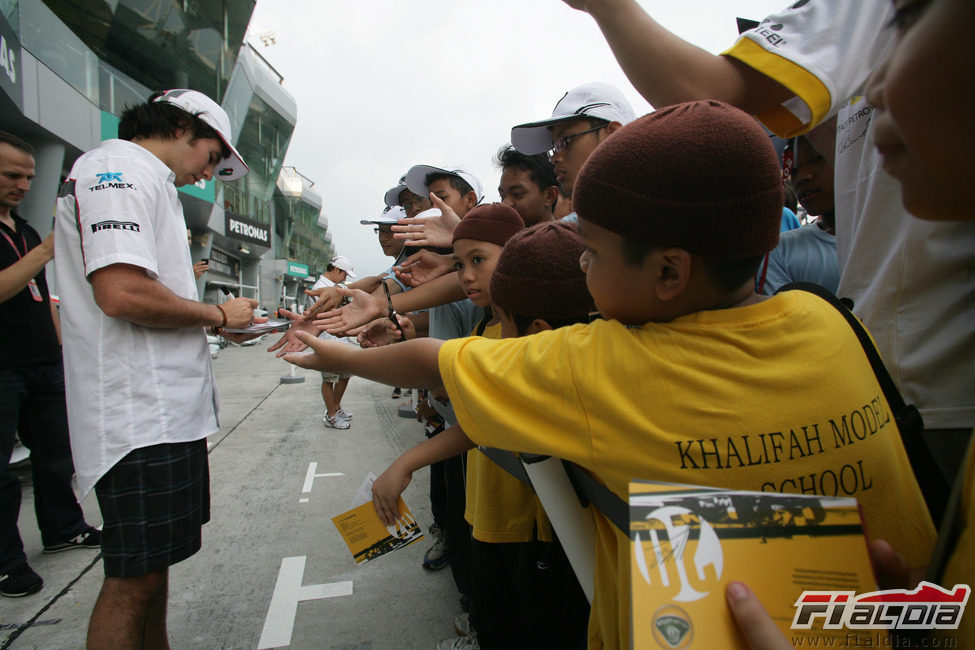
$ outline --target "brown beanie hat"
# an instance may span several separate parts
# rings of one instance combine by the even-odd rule
[[[783,207],[783,185],[777,157],[768,135],[752,116],[716,99],[672,105],[633,121],[612,135],[591,154],[579,172],[573,194],[573,205],[579,216],[621,236],[657,246],[674,246],[702,256],[730,260],[758,257],[777,246]]]
[[[502,203],[490,203],[476,206],[467,212],[453,232],[453,243],[459,239],[470,239],[492,243],[503,247],[510,237],[526,227],[520,215],[511,207]]]
[[[563,222],[544,222],[518,232],[506,244],[497,262],[490,284],[491,301],[505,311],[535,318],[554,319],[582,318],[595,309],[594,302],[587,288],[586,277],[579,264],[579,259],[585,247],[574,225]]]

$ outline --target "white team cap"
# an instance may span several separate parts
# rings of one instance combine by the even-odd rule
[[[403,190],[408,189],[406,185],[406,175],[403,175],[398,181],[397,185],[387,190],[384,196],[384,201],[387,207],[393,207],[399,205],[399,197]]]
[[[182,89],[170,89],[152,101],[166,103],[176,106],[193,115],[198,117],[215,130],[219,137],[230,150],[232,154],[218,163],[214,175],[222,181],[233,181],[246,175],[249,169],[239,153],[232,144],[232,133],[229,118],[223,108],[203,93],[194,90]]]
[[[511,129],[511,141],[516,150],[527,155],[543,154],[553,148],[551,125],[561,122],[589,117],[618,122],[624,125],[635,119],[635,114],[630,104],[619,89],[610,84],[602,82],[591,82],[574,88],[566,93],[556,105],[549,119],[518,125]]]
[[[346,257],[340,255],[333,257],[329,264],[346,272],[349,278],[355,278],[354,268],[350,260]]]
[[[470,185],[475,192],[478,204],[484,199],[482,185],[475,175],[463,168],[446,169],[428,165],[415,165],[406,173],[406,187],[413,193],[425,198],[429,196],[429,188],[425,179],[431,174],[445,174],[455,176],[462,179]]]
[[[382,212],[380,216],[374,219],[366,219],[360,220],[360,224],[365,225],[373,224],[378,225],[384,225],[395,224],[401,219],[406,218],[405,210],[400,206],[397,205],[392,207],[388,207]]]

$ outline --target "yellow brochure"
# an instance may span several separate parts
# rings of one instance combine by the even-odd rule
[[[400,517],[394,525],[388,527],[382,523],[371,500],[332,518],[333,522],[345,541],[357,564],[369,561],[408,545],[424,537],[412,514],[400,496],[398,503]]]
[[[736,491],[663,483],[633,481],[630,485],[630,523],[632,604],[631,623],[632,647],[637,650],[699,648],[744,648],[726,601],[725,588],[730,581],[743,581],[757,595],[787,638],[797,647],[816,647],[816,637],[830,636],[843,640],[848,630],[792,629],[797,603],[804,591],[870,592],[876,589],[857,504],[854,499],[778,493]]]

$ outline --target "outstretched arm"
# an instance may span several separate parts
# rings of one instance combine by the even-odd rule
[[[285,309],[279,309],[279,317],[290,319],[292,322],[291,327],[283,333],[281,337],[273,344],[267,348],[268,352],[277,352],[276,356],[279,358],[288,353],[302,352],[308,346],[297,338],[297,332],[302,331],[308,332],[312,336],[317,337],[321,330],[313,321],[304,320],[301,315]]]
[[[395,323],[391,317],[381,317],[371,322],[362,329],[356,337],[357,341],[362,348],[380,347],[406,340],[417,338],[417,332],[411,319],[401,314],[396,314]]]
[[[403,453],[377,478],[372,487],[374,505],[381,520],[387,525],[393,524],[399,516],[398,499],[410,482],[413,474],[416,470],[436,462],[446,460],[475,447],[474,443],[466,436],[459,425],[453,425],[444,431]]]
[[[452,272],[429,281],[410,291],[394,295],[392,299],[394,309],[398,312],[408,312],[431,308],[466,298],[466,294],[455,273]]]
[[[442,341],[429,338],[420,338],[394,345],[365,349],[357,349],[345,343],[319,339],[305,332],[297,332],[298,339],[313,350],[313,354],[286,354],[284,360],[304,368],[335,372],[342,374],[353,374],[364,378],[394,386],[414,388],[443,388],[438,362],[438,354]]]
[[[719,99],[753,114],[771,108],[792,96],[791,92],[777,82],[733,58],[712,54],[686,41],[669,31],[649,16],[635,0],[564,0],[569,6],[589,13],[598,24],[621,67],[633,85],[656,108],[677,103],[701,99]]]
[[[380,316],[389,316],[385,297],[339,289],[345,295],[350,295],[354,298],[348,305],[320,314],[315,321],[317,325],[330,333],[339,334],[368,323]],[[463,299],[467,296],[453,272],[428,282],[410,291],[394,294],[391,298],[394,310],[399,313],[421,310]]]
[[[412,287],[417,287],[427,282],[450,272],[453,263],[451,255],[440,255],[425,248],[410,256],[401,264],[393,269],[398,280]]]
[[[435,194],[430,192],[429,196],[434,207],[440,210],[441,215],[422,216],[400,219],[392,228],[395,239],[404,239],[407,246],[428,246],[448,248],[452,246],[452,233],[460,221],[460,217]]]

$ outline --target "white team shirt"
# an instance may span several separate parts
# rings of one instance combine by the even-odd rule
[[[93,271],[118,263],[138,266],[183,299],[198,300],[182,211],[171,170],[153,154],[135,143],[109,139],[77,160],[58,198],[56,216],[56,273],[60,299],[67,402],[72,452],[81,494],[87,494],[100,477],[132,450],[156,444],[195,441],[216,432],[220,426],[217,397],[206,339],[202,328],[165,329],[144,327],[105,315],[95,302],[87,278]]]
[[[808,0],[764,19],[758,27],[743,34],[727,54],[772,77],[796,93],[794,98],[759,116],[778,135],[791,136],[804,131],[836,114],[837,118],[835,166],[836,244],[842,275],[837,295],[853,299],[855,312],[869,328],[892,375],[908,402],[916,403],[924,418],[926,428],[970,428],[975,426],[975,365],[975,276],[970,267],[975,255],[975,223],[929,223],[909,215],[902,206],[899,183],[882,170],[880,158],[871,140],[872,109],[861,97],[869,75],[885,59],[893,44],[895,30],[888,28],[894,12],[889,2],[854,0]]]

